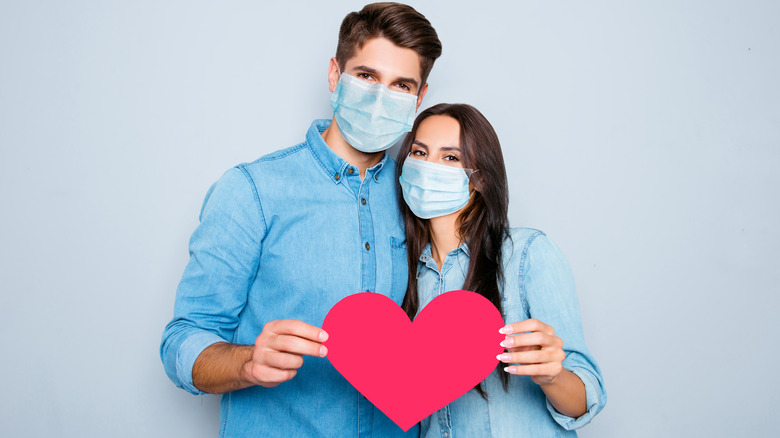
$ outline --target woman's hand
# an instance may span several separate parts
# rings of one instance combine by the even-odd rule
[[[504,369],[511,374],[530,376],[533,381],[541,386],[548,385],[556,381],[564,370],[562,364],[566,356],[562,348],[563,344],[562,339],[555,335],[553,327],[535,319],[528,319],[524,321],[509,324],[499,330],[500,333],[507,335],[500,345],[508,351],[496,357],[502,362],[508,364],[517,363],[521,365],[510,365]]]

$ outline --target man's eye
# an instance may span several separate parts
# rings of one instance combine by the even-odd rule
[[[372,76],[370,74],[366,73],[359,73],[358,72],[357,77],[367,80],[373,79],[372,78]]]
[[[398,87],[404,89],[406,91],[411,91],[411,89],[407,84],[403,83],[399,84],[398,83]]]

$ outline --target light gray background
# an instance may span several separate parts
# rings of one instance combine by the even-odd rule
[[[471,103],[485,113],[501,137],[510,176],[512,225],[542,228],[565,251],[576,273],[587,341],[603,368],[610,400],[602,414],[580,433],[582,437],[773,436],[780,408],[778,363],[780,256],[780,177],[774,170],[780,162],[780,3],[773,1],[613,1],[413,2],[437,28],[445,50],[434,69],[424,107],[443,101]],[[214,437],[218,428],[217,396],[194,397],[174,387],[164,374],[158,353],[161,331],[171,315],[176,285],[188,258],[187,247],[206,189],[229,167],[301,141],[312,119],[330,116],[326,75],[342,16],[364,4],[356,1],[265,2],[143,1],[2,1],[0,7],[0,308],[1,377],[0,434],[5,437]]]

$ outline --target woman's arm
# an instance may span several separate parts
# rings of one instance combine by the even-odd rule
[[[507,353],[513,355],[507,363],[520,365],[506,367],[516,374],[529,375],[534,382],[540,385],[547,398],[547,408],[554,420],[566,430],[578,429],[589,423],[604,407],[607,398],[599,366],[587,347],[585,342],[572,270],[561,250],[540,231],[529,236],[519,233],[514,241],[512,257],[520,262],[519,275],[510,277],[512,282],[506,285],[512,289],[517,288],[527,320],[512,323],[511,344]]]

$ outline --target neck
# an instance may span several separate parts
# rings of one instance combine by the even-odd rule
[[[380,162],[383,156],[384,152],[370,153],[365,153],[354,148],[343,138],[334,117],[332,122],[328,128],[321,134],[327,145],[338,155],[350,164],[359,168],[361,179],[364,178],[366,170]]]
[[[431,250],[432,255],[440,270],[447,254],[458,247],[461,241],[457,228],[457,219],[460,212],[455,212],[448,215],[433,218],[429,219],[430,230]]]

